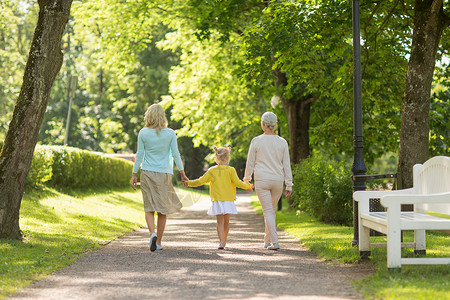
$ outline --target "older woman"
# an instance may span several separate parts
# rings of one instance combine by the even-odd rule
[[[173,174],[173,159],[181,174],[182,181],[187,181],[188,179],[185,174],[177,144],[177,139],[174,131],[167,127],[168,124],[163,107],[159,104],[153,104],[147,110],[144,116],[146,127],[140,130],[138,137],[138,146],[131,181],[132,188],[136,190],[137,182],[137,172],[141,166],[141,174],[140,179],[144,205],[145,217],[150,234],[150,249],[152,252],[156,250],[163,250],[161,243],[166,223],[166,215],[174,213],[181,209],[182,205],[174,190],[171,177]],[[155,225],[154,212],[157,211],[157,233],[155,233]]]
[[[286,186],[285,196],[290,197],[292,190],[292,176],[290,162],[288,145],[285,139],[275,134],[275,130],[277,126],[277,116],[271,112],[267,112],[262,115],[261,122],[261,127],[264,133],[254,138],[251,142],[248,154],[244,179],[245,182],[250,182],[254,173],[255,189],[262,207],[265,223],[264,247],[270,250],[276,250],[280,249],[276,227],[276,221],[275,208],[283,192],[283,182]]]

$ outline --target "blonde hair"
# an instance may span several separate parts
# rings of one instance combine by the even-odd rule
[[[215,156],[217,159],[219,161],[227,165],[230,159],[230,154],[231,148],[229,147],[214,147],[215,155]]]
[[[157,134],[159,134],[160,130],[164,128],[167,128],[168,124],[167,117],[166,119],[164,108],[159,104],[155,103],[148,107],[147,111],[146,111],[144,116],[144,120],[146,124],[146,127],[154,128],[155,129]]]
[[[277,127],[277,116],[272,112],[266,112],[262,115],[261,120],[270,130],[275,130]]]

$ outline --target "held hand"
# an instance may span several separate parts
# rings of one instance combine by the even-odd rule
[[[184,186],[184,182],[185,182],[189,181],[189,179],[186,175],[183,169],[181,172],[180,170],[181,179],[183,183]]]
[[[253,192],[253,185],[252,183],[250,189],[245,190],[251,193]]]
[[[285,197],[288,198],[291,196],[292,192],[291,190],[286,190],[285,193]]]
[[[133,173],[132,176],[130,183],[131,187],[135,190],[136,190],[137,184],[137,177],[135,173]]]
[[[188,183],[186,183],[190,180],[189,179],[186,175],[184,170],[181,170],[180,172],[182,183],[182,184],[184,187],[188,187]]]

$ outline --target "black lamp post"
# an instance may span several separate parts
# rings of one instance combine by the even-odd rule
[[[360,27],[359,4],[359,0],[353,0],[352,10],[353,38],[353,100],[353,118],[354,140],[354,159],[352,167],[353,191],[365,190],[365,181],[364,176],[367,170],[364,162],[363,153],[362,113],[361,62],[360,35]],[[354,237],[351,245],[358,245],[358,203],[353,200],[353,215]]]

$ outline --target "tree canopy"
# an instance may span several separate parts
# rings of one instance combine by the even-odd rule
[[[135,152],[137,131],[143,126],[142,117],[147,105],[161,100],[172,115],[171,127],[180,127],[178,134],[192,138],[195,146],[232,145],[239,156],[245,156],[250,137],[259,133],[259,117],[265,110],[274,110],[280,119],[281,134],[289,140],[294,129],[289,127],[289,119],[282,102],[274,109],[270,102],[274,94],[294,101],[305,98],[312,106],[307,130],[309,139],[307,147],[312,151],[345,156],[352,152],[352,84],[351,5],[346,1],[266,1],[256,0],[196,1],[124,1],[97,0],[74,2],[70,19],[63,38],[64,64],[54,84],[39,138],[40,143],[63,144],[68,107],[67,84],[69,75],[78,76],[78,87],[73,103],[69,139],[69,145],[95,151],[110,152]],[[397,153],[400,140],[400,109],[412,37],[412,18],[416,6],[408,1],[361,3],[361,26],[363,79],[364,139],[366,160],[370,163],[384,153]],[[19,89],[38,10],[36,2],[31,0],[12,1],[2,0],[0,27],[0,59],[4,73],[0,78],[0,106],[5,113],[0,116],[0,138],[4,138]],[[448,39],[442,38],[436,59],[442,63],[437,65],[431,106],[430,153],[448,154],[448,133],[445,117],[448,113]],[[274,70],[278,70],[286,77],[286,85],[276,87]],[[444,12],[448,11],[448,3],[444,3]],[[448,27],[443,34],[448,37]]]
[[[5,139],[0,158],[0,236],[20,237],[18,222],[21,194],[36,143],[63,144],[66,132],[65,123],[69,110],[73,116],[69,125],[69,145],[93,151],[110,152],[135,152],[138,130],[144,126],[143,115],[149,104],[160,102],[166,107],[171,127],[176,128],[186,163],[193,172],[201,172],[210,147],[228,145],[233,147],[236,161],[245,157],[251,138],[260,133],[259,120],[263,111],[274,110],[280,118],[281,134],[289,141],[292,161],[296,163],[312,154],[347,160],[352,152],[352,15],[349,1],[231,0],[218,1],[180,0],[105,0],[75,1],[71,10],[72,0],[31,1],[0,0],[0,61],[2,72],[0,79],[0,139]],[[412,164],[425,161],[428,155],[449,155],[449,66],[450,3],[442,0],[389,1],[366,2],[361,5],[362,86],[365,157],[369,164],[386,153],[399,153],[400,184],[407,188],[411,183]],[[69,107],[68,81],[74,75],[79,80],[72,106]],[[280,98],[279,105],[271,100]]]

